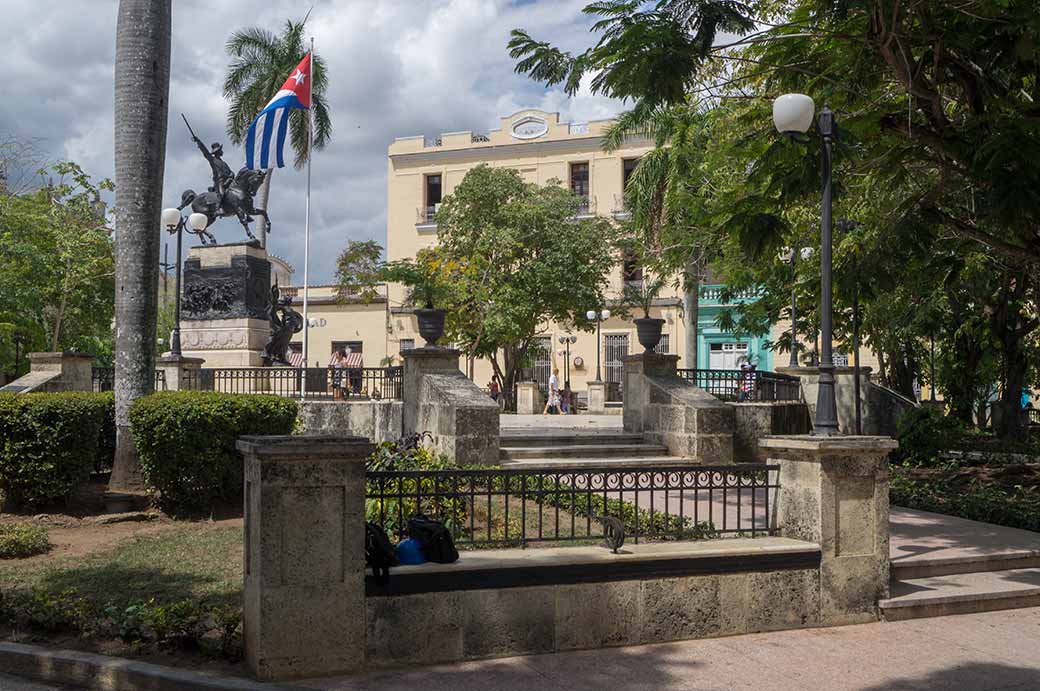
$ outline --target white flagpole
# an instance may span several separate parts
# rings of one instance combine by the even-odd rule
[[[310,220],[311,182],[311,172],[313,149],[313,80],[315,67],[314,62],[314,40],[311,36],[310,43],[310,62],[308,74],[309,106],[307,110],[308,125],[307,176],[305,211],[304,271],[303,292],[303,316],[304,320],[303,343],[303,381],[301,385],[301,399],[305,398],[307,385],[306,372],[309,362],[308,338],[309,326],[308,298],[309,288],[309,242]]]

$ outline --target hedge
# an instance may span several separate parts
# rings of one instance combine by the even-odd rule
[[[103,457],[111,454],[112,440],[107,440],[107,421],[112,417],[113,398],[111,394],[71,392],[61,393],[0,394],[0,489],[6,502],[17,506],[32,507],[72,497],[87,480],[95,467],[112,461]]]
[[[297,414],[296,400],[275,396],[182,391],[158,393],[135,400],[129,411],[130,425],[144,475],[148,484],[160,492],[160,503],[165,509],[180,512],[195,512],[211,509],[216,501],[241,500],[244,464],[235,447],[237,436],[254,434],[272,435],[291,434]]]

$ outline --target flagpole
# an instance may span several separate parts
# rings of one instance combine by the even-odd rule
[[[309,365],[308,335],[309,329],[308,295],[309,291],[309,246],[310,224],[311,176],[313,145],[313,80],[315,68],[314,61],[314,40],[313,35],[310,39],[310,61],[307,78],[309,95],[307,113],[308,122],[307,175],[305,211],[304,266],[303,297],[303,315],[304,321],[303,344],[303,380],[301,384],[301,399],[305,399],[307,385],[306,372]]]

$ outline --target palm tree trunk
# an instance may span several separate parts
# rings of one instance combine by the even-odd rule
[[[267,212],[269,203],[269,195],[271,180],[275,168],[268,168],[257,197],[257,207]],[[266,249],[266,244],[269,227],[269,216],[265,216],[260,226],[260,241],[261,247]]]
[[[699,267],[695,262],[691,262],[686,268],[683,285],[684,290],[683,299],[683,306],[686,327],[685,332],[685,347],[686,359],[684,363],[685,368],[693,369],[697,368],[699,301],[700,275]]]
[[[115,68],[115,269],[115,397],[116,449],[109,491],[131,491],[143,488],[143,480],[129,427],[128,411],[132,401],[154,390],[154,343],[157,313],[160,216],[166,143],[171,41],[171,0],[119,0]]]

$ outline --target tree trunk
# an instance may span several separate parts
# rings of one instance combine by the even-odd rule
[[[274,168],[268,168],[262,184],[258,192],[257,201],[257,207],[267,212],[269,204],[269,195],[272,175],[273,177]],[[260,234],[259,238],[261,247],[266,249],[266,243],[269,227],[269,216],[265,216],[259,226]]]
[[[685,332],[685,356],[684,367],[690,369],[697,369],[699,302],[700,274],[699,266],[692,261],[686,268],[686,275],[684,279],[683,308],[686,327]]]
[[[128,410],[134,400],[153,391],[154,383],[154,347],[157,312],[160,223],[167,127],[171,33],[171,0],[120,0],[118,11],[115,70],[115,269],[115,395],[116,449],[109,491],[130,491],[144,488],[139,463],[129,427]]]

